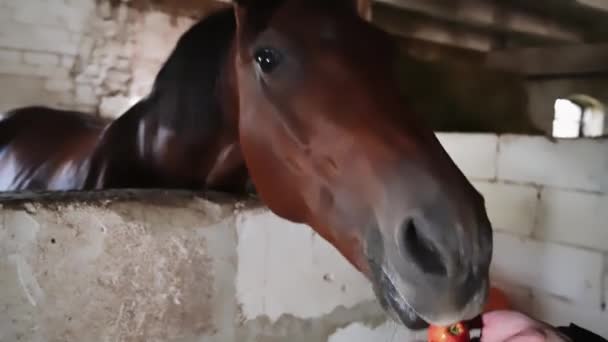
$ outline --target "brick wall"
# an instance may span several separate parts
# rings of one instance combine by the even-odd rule
[[[486,205],[495,230],[495,248],[492,273],[495,284],[511,293],[519,308],[545,319],[555,324],[564,324],[574,321],[608,336],[608,312],[606,308],[608,291],[608,140],[577,140],[552,142],[542,137],[447,134],[438,134],[444,146],[486,199]]]
[[[117,117],[133,103],[148,92],[154,76],[179,37],[194,22],[189,16],[178,16],[151,9],[145,10],[127,6],[128,1],[122,1],[112,7],[109,0],[77,0],[72,1],[54,0],[0,0],[0,90],[0,112],[27,105],[44,105],[95,113],[110,117]]]

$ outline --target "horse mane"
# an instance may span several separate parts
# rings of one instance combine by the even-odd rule
[[[178,132],[184,140],[197,141],[213,135],[221,129],[223,114],[217,91],[217,84],[221,77],[224,65],[236,32],[236,22],[232,6],[214,12],[197,22],[179,38],[173,50],[157,74],[150,93],[127,111],[124,116],[142,116],[156,119],[159,125],[172,131]],[[353,0],[315,0],[309,2],[329,8],[342,7]],[[267,10],[273,10],[286,0],[267,0]]]
[[[216,86],[219,79],[236,30],[235,20],[232,8],[226,8],[218,11],[204,18],[187,30],[179,39],[170,55],[161,68],[156,77],[150,94],[134,107],[145,110],[144,116],[156,116],[160,125],[177,132],[186,139],[199,139],[203,136],[211,135],[219,130],[222,123],[222,114]]]

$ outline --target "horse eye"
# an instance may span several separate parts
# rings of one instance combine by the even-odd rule
[[[257,63],[261,69],[265,73],[269,73],[273,71],[280,64],[281,60],[281,56],[279,52],[273,49],[269,48],[261,48],[255,52],[254,58]]]

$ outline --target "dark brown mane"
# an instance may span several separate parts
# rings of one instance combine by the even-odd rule
[[[217,95],[217,82],[220,77],[232,39],[235,33],[235,21],[232,9],[224,9],[210,15],[197,23],[183,34],[178,41],[174,49],[156,76],[151,93],[148,97],[142,100],[145,104],[146,116],[158,116],[161,125],[177,130],[186,135],[208,135],[220,129],[221,121],[221,108]]]

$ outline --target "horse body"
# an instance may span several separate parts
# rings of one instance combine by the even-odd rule
[[[65,190],[82,188],[89,168],[90,159],[95,147],[98,136],[102,133],[108,122],[83,113],[57,110],[43,107],[26,107],[8,113],[0,123],[0,190]]]
[[[178,188],[241,191],[249,174],[260,197],[273,212],[288,220],[310,225],[371,281],[378,299],[387,312],[410,328],[420,328],[429,323],[445,325],[474,317],[481,311],[487,296],[492,246],[492,233],[482,197],[451,160],[431,130],[404,104],[393,70],[397,49],[389,35],[358,17],[355,0],[237,0],[232,10],[223,10],[197,23],[181,37],[171,55],[158,74],[151,93],[110,125],[85,125],[85,119],[72,117],[73,122],[56,127],[27,115],[10,117],[0,123],[0,176],[9,189],[53,187],[57,189],[148,188]],[[49,129],[57,130],[47,137],[44,150],[33,149]]]
[[[243,191],[248,176],[238,145],[235,112],[227,110],[233,102],[232,90],[226,83],[231,70],[228,56],[235,31],[235,23],[232,11],[224,10],[210,16],[196,24],[183,35],[157,75],[151,93],[113,123],[102,138],[92,162],[90,174],[86,183],[86,188],[160,187],[164,188],[209,189],[232,192]]]

